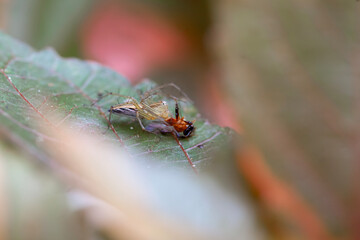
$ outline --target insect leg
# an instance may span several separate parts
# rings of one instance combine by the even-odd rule
[[[130,103],[134,103],[134,105],[138,105],[138,101],[133,97],[121,94],[110,92],[107,93],[102,96],[102,99],[110,95],[112,95],[120,97],[129,99],[132,102]]]
[[[139,112],[136,112],[136,117],[138,120],[141,127],[144,131],[147,131],[142,123],[141,119],[140,118]]]
[[[113,106],[111,106],[109,112],[109,119],[108,130],[110,128],[111,120],[111,116],[113,112]]]
[[[178,139],[182,137],[180,135],[174,128],[173,132],[176,136]]]

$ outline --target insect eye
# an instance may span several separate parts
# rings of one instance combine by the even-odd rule
[[[194,130],[194,126],[193,125],[189,125],[186,130],[183,131],[183,133],[185,137],[189,137],[193,131]]]

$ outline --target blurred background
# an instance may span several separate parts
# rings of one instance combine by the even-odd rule
[[[114,69],[135,84],[147,77],[159,83],[175,82],[194,100],[202,116],[217,124],[235,129],[242,137],[234,143],[236,152],[231,159],[236,165],[236,172],[243,182],[242,187],[249,197],[265,239],[360,239],[360,69],[360,3],[355,0],[277,0],[271,1],[229,0],[200,0],[196,1],[182,0],[60,0],[5,0],[0,3],[0,27],[6,32],[38,49],[53,47],[62,56],[94,60]]]

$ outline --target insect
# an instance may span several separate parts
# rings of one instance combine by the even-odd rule
[[[157,133],[165,133],[174,132],[178,138],[181,137],[190,137],[191,135],[195,130],[194,121],[193,122],[189,121],[186,121],[183,116],[180,118],[179,110],[179,106],[177,102],[175,104],[175,118],[169,117],[164,119],[167,124],[159,123],[153,122],[155,123],[151,123],[144,129],[150,132]],[[178,134],[180,133],[181,131],[183,135]]]
[[[184,117],[180,117],[179,110],[179,106],[177,98],[171,96],[169,97],[175,100],[175,118],[171,117],[166,101],[158,101],[152,102],[151,98],[163,92],[159,90],[165,87],[170,86],[176,89],[180,92],[189,100],[190,100],[184,92],[175,84],[167,84],[152,89],[145,92],[142,96],[140,101],[138,101],[132,97],[119,94],[110,93],[108,94],[127,98],[128,99],[125,103],[110,107],[109,112],[109,124],[111,124],[111,115],[114,114],[126,115],[137,119],[142,129],[152,133],[171,133],[182,150],[195,173],[197,173],[195,166],[184,148],[178,138],[183,137],[190,137],[195,130],[194,122],[186,121]],[[144,126],[141,119],[149,120],[152,122],[145,127]]]
[[[149,90],[143,94],[140,101],[137,101],[135,98],[119,94],[109,93],[109,94],[127,98],[128,99],[125,103],[116,105],[110,107],[109,112],[109,121],[111,121],[111,114],[119,114],[137,118],[140,125],[143,130],[154,133],[174,133],[178,138],[183,137],[183,138],[190,137],[195,130],[194,121],[193,122],[185,120],[184,117],[180,117],[179,105],[176,97],[172,97],[175,101],[175,118],[172,117],[168,108],[168,104],[164,101],[151,102],[151,97],[158,95],[160,89],[169,86],[173,87],[180,91],[187,98],[188,98],[186,94],[181,91],[179,87],[174,84],[166,84],[153,89]],[[141,119],[151,120],[152,122],[145,127]]]

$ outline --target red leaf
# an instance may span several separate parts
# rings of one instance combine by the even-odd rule
[[[173,63],[184,55],[187,49],[187,43],[185,38],[182,33],[164,19],[150,12],[143,9],[134,9],[114,3],[105,3],[98,7],[90,16],[85,23],[81,38],[84,54],[88,57],[109,66],[128,78],[132,82],[137,81],[146,76],[150,70],[165,64]]]

